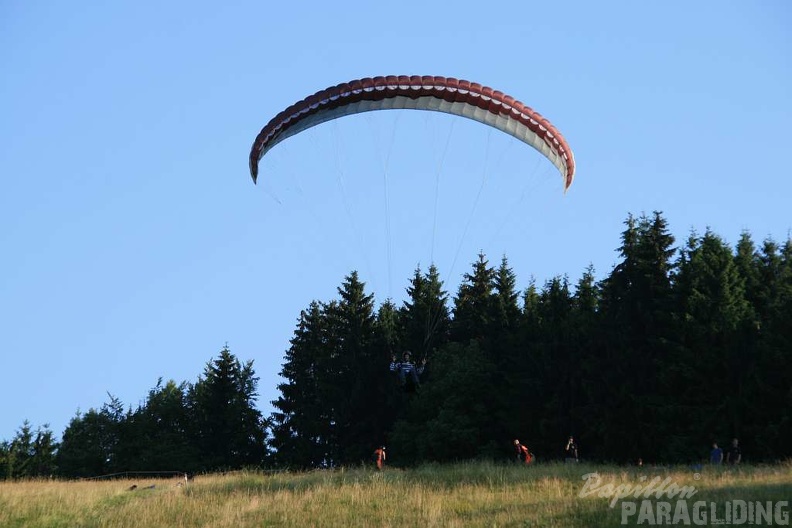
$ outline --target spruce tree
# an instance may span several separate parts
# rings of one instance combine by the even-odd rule
[[[745,279],[740,275],[731,250],[723,240],[708,229],[701,238],[692,233],[686,247],[680,252],[675,280],[677,338],[668,351],[670,360],[664,370],[664,401],[668,411],[664,415],[674,426],[665,447],[665,459],[695,460],[714,440],[724,444],[731,435],[734,421],[733,413],[739,408],[738,398],[740,369],[734,367],[743,353],[746,344],[742,338],[742,331],[749,314],[749,305],[745,298]]]
[[[539,358],[541,391],[544,396],[541,400],[542,416],[535,424],[535,430],[538,434],[537,450],[548,456],[558,451],[557,446],[562,444],[564,440],[573,430],[573,424],[571,418],[572,406],[579,381],[577,375],[579,367],[576,363],[578,352],[573,350],[572,335],[573,300],[567,277],[555,277],[548,281],[540,294],[538,309],[540,320],[540,339],[537,344],[536,352]]]
[[[134,462],[133,469],[140,471],[176,471],[193,472],[200,469],[199,456],[193,431],[188,399],[188,384],[184,382],[177,384],[173,379],[163,383],[160,377],[155,387],[150,390],[144,403],[130,415],[126,423],[125,443],[131,444],[127,447],[130,457]]]
[[[476,339],[482,343],[491,327],[493,319],[493,296],[495,271],[489,265],[484,255],[480,253],[471,273],[465,273],[454,301],[453,319],[451,323],[451,340],[464,344],[471,340]]]
[[[242,363],[225,345],[217,358],[207,362],[202,375],[189,392],[192,413],[203,469],[235,469],[260,466],[266,455],[266,438],[265,423],[256,405],[258,380],[253,369],[253,360]]]
[[[751,448],[754,458],[771,459],[787,451],[788,440],[792,429],[792,391],[788,382],[792,377],[792,332],[790,322],[792,315],[792,243],[789,238],[782,247],[770,238],[763,242],[761,250],[756,254],[755,264],[758,283],[753,296],[757,316],[752,325],[746,327],[746,333],[753,338],[749,341],[755,346],[746,348],[744,356],[737,358],[740,364],[734,364],[742,372],[739,396],[740,421],[734,425],[740,430],[734,436],[742,436]]]
[[[270,444],[275,450],[275,460],[281,466],[299,468],[319,467],[324,463],[329,453],[331,410],[321,397],[320,390],[321,378],[324,374],[320,367],[319,356],[328,352],[325,344],[327,339],[326,322],[320,302],[314,301],[302,312],[283,366],[280,374],[286,381],[277,386],[281,394],[272,404],[277,409],[272,415],[272,438]]]
[[[572,312],[570,318],[568,342],[568,377],[570,385],[568,391],[568,420],[566,433],[573,435],[581,443],[581,457],[589,455],[582,447],[589,444],[587,433],[593,419],[588,413],[590,401],[588,397],[591,391],[591,385],[599,383],[600,375],[590,366],[597,362],[593,359],[599,357],[603,342],[600,337],[601,317],[600,305],[601,293],[595,279],[594,267],[590,265],[584,272],[576,285],[572,301]]]
[[[667,432],[660,413],[663,403],[658,394],[663,370],[667,365],[665,353],[669,342],[673,341],[671,280],[674,237],[669,233],[666,221],[658,211],[651,217],[628,217],[619,252],[622,260],[603,282],[604,342],[598,368],[604,378],[596,398],[601,419],[598,426],[597,437],[603,448],[600,455],[619,460],[634,460],[640,457],[646,460],[656,460]],[[621,438],[628,448],[616,447],[611,438]]]
[[[360,281],[357,272],[353,271],[338,289],[339,299],[327,306],[328,341],[327,346],[330,353],[323,369],[322,388],[321,393],[332,410],[330,462],[334,465],[356,463],[367,459],[374,446],[384,434],[372,419],[385,403],[384,396],[379,387],[385,383],[388,373],[383,367],[383,351],[377,348],[373,294],[366,294],[364,283]]]
[[[110,401],[104,404],[100,410],[90,409],[84,414],[78,413],[70,422],[64,431],[56,457],[56,463],[59,475],[67,477],[89,477],[105,475],[135,469],[125,466],[125,461],[118,456],[121,437],[121,426],[125,418],[122,403],[116,398],[110,395]]]
[[[402,336],[400,342],[400,350],[394,350],[394,354],[408,349],[413,353],[416,359],[426,358],[433,350],[443,346],[448,340],[450,317],[447,304],[449,295],[443,290],[443,285],[436,267],[432,264],[424,275],[418,267],[414,272],[407,289],[408,297],[399,311],[399,318]]]

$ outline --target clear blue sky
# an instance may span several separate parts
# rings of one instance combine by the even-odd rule
[[[786,1],[546,2],[457,3],[437,2],[349,2],[312,10],[300,2],[62,2],[7,0],[0,2],[0,351],[0,439],[9,439],[26,418],[36,427],[47,423],[59,437],[75,411],[101,407],[109,392],[135,407],[160,378],[193,381],[226,342],[239,359],[256,361],[263,412],[270,413],[283,356],[300,312],[312,299],[331,300],[345,275],[356,268],[379,302],[388,297],[401,301],[413,268],[436,262],[452,294],[480,249],[495,263],[506,253],[523,289],[533,276],[540,285],[558,273],[576,281],[590,263],[602,279],[616,262],[619,236],[628,213],[663,211],[678,241],[709,227],[733,245],[742,230],[783,241],[792,227],[790,171],[786,163],[792,138],[792,4]],[[389,74],[445,75],[477,81],[513,95],[550,119],[564,134],[575,152],[579,172],[566,196],[559,175],[530,148],[468,120],[406,111],[354,117],[323,125],[278,145],[263,161],[259,186],[251,184],[246,159],[255,134],[280,109],[318,90],[354,78]]]

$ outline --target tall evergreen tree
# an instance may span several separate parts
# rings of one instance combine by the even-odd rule
[[[571,413],[578,382],[576,377],[579,367],[576,363],[578,352],[572,350],[573,298],[566,277],[555,277],[546,284],[541,293],[538,308],[540,323],[541,338],[537,344],[541,390],[544,396],[541,400],[542,416],[536,423],[536,431],[539,435],[536,445],[538,450],[547,455],[557,452],[558,447],[572,430]]]
[[[740,369],[737,365],[744,349],[742,330],[749,313],[749,306],[745,298],[745,280],[741,277],[731,250],[721,238],[708,230],[700,239],[694,233],[680,254],[675,279],[675,293],[678,299],[675,311],[677,321],[676,342],[668,349],[670,360],[664,370],[664,399],[667,411],[664,415],[674,426],[674,430],[669,432],[665,446],[665,458],[671,460],[691,460],[715,440],[724,443],[734,426],[735,413],[739,411],[738,393]]]
[[[491,391],[492,423],[489,433],[491,442],[502,447],[502,456],[508,455],[512,448],[506,440],[515,435],[520,423],[515,423],[516,407],[515,402],[520,400],[520,380],[514,375],[520,370],[515,368],[521,359],[520,332],[521,312],[519,304],[520,294],[517,290],[516,274],[510,266],[507,257],[503,256],[500,264],[493,274],[493,296],[491,304],[491,325],[486,330],[489,354],[495,369],[493,382],[497,384],[499,390]]]
[[[792,430],[792,391],[788,382],[792,377],[792,331],[790,323],[792,316],[792,242],[789,238],[782,247],[771,239],[767,239],[755,256],[755,272],[758,277],[758,284],[753,295],[754,306],[757,316],[746,332],[751,338],[743,356],[739,358],[742,375],[738,395],[743,413],[742,420],[736,426],[740,427],[740,434],[746,437],[756,459],[770,459],[787,450],[788,440]]]
[[[54,475],[56,471],[55,456],[58,448],[58,444],[55,439],[53,432],[49,428],[50,425],[46,424],[37,428],[35,434],[33,444],[33,455],[30,461],[30,476],[35,477],[50,477]]]
[[[327,338],[326,321],[320,303],[313,301],[307,310],[301,312],[300,319],[280,374],[286,381],[278,385],[281,396],[271,404],[277,409],[272,416],[273,425],[271,445],[276,450],[275,459],[279,465],[299,468],[320,467],[329,456],[331,410],[321,398],[320,385],[323,373],[320,367],[319,356],[327,351],[326,342]]]
[[[432,264],[426,274],[422,273],[420,268],[416,269],[407,289],[408,297],[399,311],[399,320],[402,331],[401,348],[412,351],[419,360],[428,356],[432,350],[443,346],[448,340],[450,316],[447,304],[449,295],[443,290],[443,285],[436,267]]]
[[[495,270],[489,266],[484,254],[480,253],[477,260],[473,265],[473,273],[465,273],[454,301],[453,319],[450,326],[452,340],[463,344],[472,339],[483,339],[492,325],[494,296],[493,298]]]
[[[384,433],[375,426],[377,422],[368,418],[379,412],[385,401],[379,387],[384,384],[388,374],[383,367],[384,351],[377,348],[373,294],[365,294],[365,284],[359,280],[358,273],[353,271],[338,288],[339,300],[328,305],[326,310],[329,339],[327,345],[329,351],[323,368],[322,395],[332,410],[331,427],[330,461],[333,465],[359,462],[366,459],[373,448],[373,443],[379,441]]]
[[[34,455],[33,440],[33,430],[31,424],[26,420],[17,431],[6,452],[6,466],[5,477],[9,479],[22,478],[31,476],[30,465]]]
[[[598,369],[603,375],[605,382],[598,387],[596,398],[601,419],[597,436],[602,449],[599,455],[615,459],[656,459],[661,448],[662,438],[668,434],[659,418],[659,410],[663,403],[659,397],[659,381],[666,363],[665,353],[668,343],[673,340],[671,278],[674,237],[668,231],[667,221],[656,211],[651,218],[643,216],[636,221],[632,216],[628,217],[619,250],[622,260],[603,283],[603,323],[605,327],[603,352]],[[615,447],[614,437],[621,438],[628,448]]]
[[[192,426],[188,397],[189,385],[185,382],[178,384],[172,379],[163,384],[161,377],[155,387],[150,390],[144,403],[126,419],[124,441],[127,445],[126,450],[131,461],[130,468],[141,471],[177,471],[194,472],[200,469],[199,456],[196,439]]]
[[[529,445],[538,437],[538,424],[544,412],[542,403],[546,397],[541,358],[540,293],[533,276],[522,294],[522,307],[515,334],[515,342],[510,351],[508,364],[504,373],[509,389],[508,413],[505,422],[511,437],[517,436]]]
[[[56,457],[56,463],[59,475],[67,477],[92,477],[134,469],[123,465],[124,461],[119,459],[119,446],[121,439],[121,429],[125,416],[122,403],[116,397],[110,396],[110,401],[104,404],[100,410],[90,409],[84,414],[78,413],[70,422],[64,431]]]
[[[734,257],[736,267],[745,284],[745,296],[750,305],[755,322],[758,324],[757,306],[759,305],[758,298],[761,289],[760,285],[759,266],[759,257],[754,243],[749,232],[745,231],[741,233],[737,246]]]
[[[519,298],[516,275],[512,268],[509,266],[507,257],[503,256],[500,265],[495,272],[493,279],[494,293],[494,311],[493,318],[496,326],[496,330],[512,332],[516,329],[520,316],[520,308],[518,302]]]
[[[203,374],[189,392],[193,422],[196,432],[198,446],[204,469],[234,469],[251,466],[260,466],[266,455],[266,438],[265,423],[256,405],[258,380],[253,369],[253,360],[241,363],[225,345],[218,357],[207,363]]]
[[[590,445],[588,434],[597,418],[589,412],[590,401],[589,396],[593,391],[592,387],[600,382],[601,376],[594,367],[598,362],[603,345],[600,333],[602,313],[600,309],[601,293],[595,278],[594,268],[590,265],[577,283],[573,300],[573,310],[570,328],[570,366],[569,375],[572,385],[570,392],[568,434],[574,435],[582,445]],[[587,451],[582,451],[579,456],[588,457]]]
[[[47,424],[34,430],[29,422],[25,421],[17,431],[13,439],[0,443],[0,479],[32,478],[53,476],[55,470],[55,454],[57,446],[52,432]]]

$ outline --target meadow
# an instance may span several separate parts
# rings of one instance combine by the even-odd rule
[[[124,479],[69,481],[45,480],[0,482],[0,526],[5,528],[30,527],[217,527],[306,526],[310,527],[351,526],[481,527],[522,526],[565,527],[629,526],[684,523],[655,509],[662,502],[686,502],[692,508],[694,501],[707,501],[720,511],[692,518],[690,524],[714,525],[723,519],[723,504],[734,501],[761,502],[777,509],[772,525],[789,524],[789,509],[779,502],[792,500],[792,464],[760,466],[722,467],[628,467],[582,464],[538,464],[530,466],[473,462],[448,465],[430,465],[406,469],[386,467],[382,472],[366,467],[300,472],[240,472],[197,476],[193,479]],[[640,518],[640,501],[650,504],[653,516]],[[639,508],[626,517],[624,501],[634,501]],[[619,492],[640,496],[620,499],[614,496]]]

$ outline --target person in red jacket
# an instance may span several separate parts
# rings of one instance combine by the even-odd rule
[[[374,450],[374,457],[378,470],[382,470],[386,457],[385,446],[381,446]]]
[[[528,447],[520,443],[518,439],[514,439],[514,444],[518,461],[527,464],[531,464],[533,459]]]

